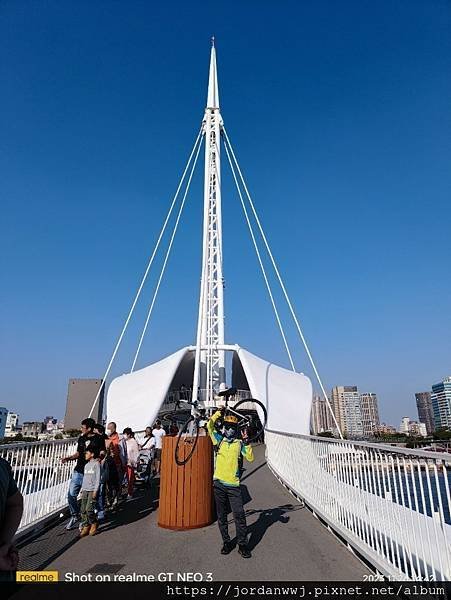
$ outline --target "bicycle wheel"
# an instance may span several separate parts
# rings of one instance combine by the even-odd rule
[[[175,460],[178,466],[183,466],[191,459],[196,447],[199,435],[199,428],[197,419],[191,416],[184,424],[178,435],[175,450]]]
[[[258,414],[245,415],[241,413],[243,418],[238,424],[238,428],[241,429],[247,428],[251,429],[251,435],[248,436],[248,442],[250,443],[257,439],[261,434],[266,426],[267,420],[267,411],[264,405],[258,400],[250,398],[251,399],[244,399],[239,401],[232,407],[233,411],[239,412],[239,407],[249,402],[252,402],[260,408],[263,414],[263,420],[262,422]]]

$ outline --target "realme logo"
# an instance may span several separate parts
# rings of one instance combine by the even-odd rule
[[[16,582],[27,583],[35,583],[40,582],[45,583],[54,582],[58,582],[58,571],[17,571],[16,576]]]

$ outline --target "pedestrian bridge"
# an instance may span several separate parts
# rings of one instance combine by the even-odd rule
[[[141,491],[102,527],[98,536],[78,541],[76,532],[64,530],[62,516],[56,526],[54,518],[66,507],[66,495],[72,466],[61,465],[60,458],[68,453],[74,441],[48,442],[1,448],[2,455],[12,463],[20,489],[25,493],[25,511],[19,534],[24,536],[20,554],[22,569],[53,568],[63,573],[148,574],[187,572],[212,573],[213,580],[362,580],[371,569],[397,580],[450,580],[451,532],[449,481],[449,455],[371,444],[266,431],[265,445],[255,446],[256,462],[247,465],[242,481],[253,558],[245,561],[236,551],[225,557],[219,553],[221,542],[216,523],[206,528],[177,532],[159,528],[157,524],[158,480],[149,489]],[[45,525],[50,516],[54,521]]]
[[[213,580],[361,580],[369,571],[349,550],[318,522],[310,511],[287,491],[273,476],[266,463],[264,446],[255,446],[256,461],[248,465],[243,477],[242,488],[249,530],[249,543],[253,556],[246,561],[235,551],[226,556],[220,555],[221,539],[216,523],[201,529],[177,532],[157,527],[158,494],[158,478],[151,487],[139,491],[135,499],[122,505],[119,513],[102,527],[98,535],[79,540],[75,531],[66,532],[62,523],[46,531],[21,550],[21,568],[36,567],[46,564],[46,568],[59,571],[61,579],[65,573],[119,575],[173,573],[212,573]],[[234,527],[231,515],[230,531],[233,537]]]

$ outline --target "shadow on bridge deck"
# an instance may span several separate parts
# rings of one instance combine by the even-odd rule
[[[282,487],[265,465],[263,445],[255,448],[256,461],[248,466],[242,479],[249,533],[249,545],[252,550],[252,559],[245,560],[235,551],[226,556],[220,554],[221,541],[216,523],[203,529],[176,532],[157,527],[157,484],[150,490],[138,491],[136,499],[126,503],[110,522],[103,525],[98,535],[78,540],[76,532],[66,532],[62,524],[46,532],[21,550],[21,569],[36,569],[44,567],[59,571],[61,581],[66,573],[141,574],[175,573],[180,572],[212,573],[213,580],[245,580],[260,581],[299,580],[332,581],[340,580],[361,581],[368,569]],[[230,514],[230,532],[234,535],[234,525]]]

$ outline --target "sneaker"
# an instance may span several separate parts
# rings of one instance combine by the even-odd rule
[[[225,555],[229,554],[232,550],[233,548],[230,542],[224,542],[223,546],[221,549],[221,554]]]
[[[126,500],[129,501],[133,499],[133,495],[129,495],[131,494],[127,495],[127,496]]]
[[[89,535],[92,536],[96,534],[97,533],[98,525],[97,523],[94,523],[90,526],[89,531]]]
[[[103,511],[98,511],[97,516],[98,521],[102,521],[105,520],[105,512]]]
[[[249,558],[252,556],[251,553],[246,545],[239,545],[238,549],[239,555],[240,553],[243,558]]]
[[[84,525],[80,532],[79,537],[81,538],[85,537],[90,534],[90,532],[91,526],[89,525],[85,526]]]
[[[65,528],[67,530],[71,530],[76,528],[79,524],[79,517],[77,516],[72,516],[67,524]]]

